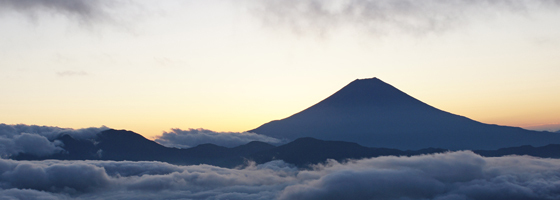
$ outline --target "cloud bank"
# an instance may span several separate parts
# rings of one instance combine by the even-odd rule
[[[284,141],[274,138],[258,134],[246,132],[215,132],[210,130],[204,129],[190,129],[188,130],[174,129],[170,132],[165,132],[161,135],[156,137],[155,141],[162,145],[169,147],[184,148],[188,148],[196,146],[200,144],[210,143],[221,146],[230,147],[235,147],[241,145],[246,144],[252,141],[258,141],[265,142],[271,144],[279,144]]]
[[[26,153],[38,156],[45,156],[54,154],[63,151],[61,147],[63,143],[54,139],[63,134],[68,134],[77,139],[89,139],[95,137],[100,132],[108,129],[107,127],[76,129],[44,126],[28,125],[19,124],[17,125],[9,125],[1,123],[0,126],[0,157],[5,158],[22,153]]]
[[[265,1],[251,1],[256,5],[253,9],[254,13],[263,20],[264,24],[287,26],[298,33],[312,31],[323,33],[335,28],[345,26],[359,27],[375,34],[387,34],[397,32],[402,32],[414,35],[445,31],[458,26],[475,16],[485,19],[498,13],[505,12],[526,14],[536,10],[551,9],[557,11],[560,6],[560,1],[556,0],[451,0],[445,1],[437,0],[311,0],[269,0]]]
[[[350,161],[344,164],[332,161],[309,170],[302,170],[280,161],[274,161],[260,165],[253,164],[241,169],[229,169],[206,165],[178,166],[160,162],[98,161],[26,161],[0,160],[0,195],[6,198],[83,199],[274,199],[406,199],[410,200],[431,199],[443,200],[454,199],[560,199],[560,159],[546,159],[523,156],[513,156],[494,158],[485,158],[468,151],[448,153],[407,157],[382,157]]]

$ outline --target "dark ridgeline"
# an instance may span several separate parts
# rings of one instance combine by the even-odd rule
[[[257,163],[265,163],[274,160],[282,160],[288,163],[293,164],[299,167],[305,167],[311,164],[315,164],[324,162],[328,159],[333,159],[339,161],[344,161],[350,159],[358,159],[385,156],[411,156],[415,155],[439,153],[447,152],[448,150],[444,149],[428,148],[415,151],[408,150],[404,151],[396,149],[382,148],[375,148],[365,147],[353,142],[333,141],[325,141],[312,138],[299,138],[292,142],[278,147],[256,153],[249,156],[249,159],[253,160]]]
[[[403,151],[395,149],[377,148],[370,148],[361,146],[355,143],[335,141],[326,141],[310,138],[301,138],[287,144],[277,147],[263,142],[255,141],[232,148],[223,147],[212,144],[202,144],[192,148],[182,149],[165,147],[134,132],[122,130],[107,130],[100,133],[93,139],[77,139],[65,134],[60,136],[56,139],[64,143],[62,147],[66,151],[53,155],[40,157],[27,154],[21,154],[11,157],[16,160],[43,160],[48,159],[71,160],[108,160],[121,161],[125,160],[132,161],[159,161],[182,165],[207,164],[225,167],[234,167],[242,165],[251,159],[259,164],[280,159],[292,164],[302,167],[323,162],[330,158],[340,161],[348,159],[355,159],[391,155],[398,155],[407,156],[448,151],[444,149],[425,149],[418,151]]]
[[[17,160],[43,160],[47,159],[74,160],[157,161],[167,162],[180,165],[207,164],[224,167],[235,167],[245,164],[250,160],[260,164],[275,160],[281,160],[299,167],[307,167],[311,164],[318,164],[330,159],[341,161],[382,156],[408,156],[446,152],[449,150],[437,148],[427,148],[414,151],[410,150],[404,151],[398,149],[365,147],[353,142],[333,141],[327,141],[311,138],[300,138],[286,144],[277,147],[263,142],[254,141],[247,144],[231,148],[224,147],[211,144],[202,144],[195,147],[185,149],[169,148],[147,139],[140,135],[133,132],[122,130],[109,130],[99,133],[95,139],[75,139],[69,135],[64,134],[56,139],[64,143],[64,152],[48,156],[40,157],[27,154],[19,154],[11,158]],[[508,155],[528,155],[549,158],[560,158],[560,145],[549,145],[541,147],[524,146],[493,150],[475,150],[474,152],[481,155],[490,157]]]
[[[272,121],[250,131],[256,133],[278,138],[284,138],[292,140],[303,137],[310,137],[327,140],[355,142],[363,146],[394,148],[403,150],[428,148],[429,147],[455,150],[466,149],[481,149],[488,150],[509,147],[527,145],[541,146],[553,143],[560,143],[560,135],[555,133],[531,131],[520,128],[485,124],[457,115],[440,110],[422,102],[408,95],[394,87],[376,78],[360,79],[354,81],[324,100],[308,108],[285,119]]]
[[[43,157],[39,157],[27,154],[20,154],[13,157],[13,159],[20,160],[40,160],[49,159],[72,160],[110,160],[121,161],[125,160],[132,161],[159,161],[182,165],[203,164],[208,164],[220,166],[233,166],[243,164],[244,158],[251,154],[276,147],[263,142],[254,141],[247,144],[232,148],[223,147],[212,144],[203,144],[187,149],[169,148],[147,139],[140,135],[131,131],[119,130],[106,130],[98,134],[96,138],[87,140],[79,140],[65,134],[60,136],[54,140],[59,140],[65,144],[62,147],[65,151],[61,153]]]
[[[547,158],[560,158],[560,144],[551,144],[539,147],[535,147],[528,145],[521,146],[517,147],[513,147],[503,148],[496,150],[474,150],[473,152],[480,155],[487,157],[499,157],[507,155],[527,155],[536,157]]]
[[[64,133],[55,139],[63,143],[64,152],[42,157],[26,154],[20,154],[10,157],[17,160],[39,160],[50,159],[73,160],[159,161],[182,165],[207,164],[225,167],[235,167],[252,160],[259,164],[274,160],[281,160],[302,167],[323,162],[330,158],[340,161],[381,156],[407,156],[445,152],[449,150],[467,149],[483,156],[526,155],[548,158],[560,158],[560,133],[530,131],[519,128],[485,124],[437,109],[422,102],[377,79],[373,78],[354,81],[326,99],[307,109],[282,120],[273,121],[251,131],[278,138],[286,138],[294,141],[277,147],[266,143],[254,141],[247,144],[232,148],[223,147],[212,144],[203,144],[187,149],[168,148],[131,131],[119,130],[108,130],[100,132],[94,139],[76,139]]]

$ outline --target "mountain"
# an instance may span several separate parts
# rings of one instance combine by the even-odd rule
[[[535,157],[548,158],[560,158],[560,144],[550,144],[545,146],[539,147],[535,147],[527,145],[516,147],[500,148],[502,149],[487,151],[489,150],[474,150],[473,152],[486,157],[499,157],[509,155],[527,155]]]
[[[403,151],[395,149],[379,148],[369,148],[351,142],[331,141],[325,141],[312,138],[301,138],[278,147],[259,141],[253,141],[246,144],[231,148],[224,147],[212,144],[202,144],[191,148],[183,149],[165,147],[138,134],[130,131],[113,129],[99,132],[94,139],[76,139],[66,133],[54,139],[63,142],[64,152],[48,156],[40,157],[28,154],[19,154],[13,157],[14,160],[44,160],[48,159],[69,160],[106,160],[121,161],[125,160],[132,161],[158,161],[181,165],[206,164],[230,168],[245,164],[248,159],[260,164],[279,159],[291,164],[303,167],[313,164],[324,162],[328,159],[334,159],[340,161],[348,159],[354,159],[393,155],[394,156],[405,156],[443,152],[448,151],[444,149],[425,149],[418,151]]]
[[[256,153],[249,156],[248,158],[255,161],[257,163],[263,163],[275,160],[283,160],[288,163],[293,164],[299,167],[304,167],[310,164],[315,164],[324,162],[328,159],[333,159],[339,161],[350,159],[357,159],[384,156],[408,156],[424,154],[442,153],[449,150],[443,149],[438,149],[432,148],[415,151],[403,151],[395,149],[381,148],[368,148],[352,142],[334,141],[325,141],[313,138],[299,138],[287,144],[274,148]]]
[[[409,156],[447,152],[447,149],[435,148],[427,148],[414,151],[410,150],[404,151],[398,149],[365,147],[353,142],[335,141],[326,141],[313,138],[299,138],[289,143],[277,147],[263,142],[255,141],[232,148],[223,147],[212,144],[202,144],[192,148],[182,149],[165,147],[134,132],[122,130],[107,130],[98,134],[96,138],[90,139],[75,139],[70,135],[64,134],[55,139],[63,143],[64,152],[48,156],[39,157],[28,154],[19,154],[10,158],[17,160],[44,160],[48,159],[71,160],[109,160],[120,161],[124,160],[133,161],[158,161],[181,165],[205,164],[233,168],[244,164],[249,160],[255,161],[258,165],[274,160],[281,160],[299,167],[308,167],[312,164],[324,163],[329,159],[341,161],[382,156]],[[474,152],[483,156],[491,157],[509,155],[527,155],[546,158],[560,158],[560,144],[539,147],[527,146],[512,147],[495,150],[474,150]]]
[[[431,147],[455,150],[468,149],[477,149],[486,150],[525,145],[541,146],[553,143],[560,143],[560,134],[555,133],[531,131],[515,127],[501,126],[481,123],[468,118],[443,111],[433,107],[414,98],[377,78],[357,79],[322,101],[302,111],[284,119],[269,122],[249,131],[273,137],[292,140],[303,137],[311,137],[326,140],[354,142],[364,146],[394,148],[403,150],[412,149],[419,149]]]
[[[223,147],[212,144],[203,144],[187,149],[169,148],[147,139],[136,133],[129,131],[112,129],[100,132],[94,139],[76,139],[69,135],[65,134],[60,136],[55,139],[61,141],[63,145],[64,152],[48,156],[40,157],[28,154],[19,154],[11,158],[17,160],[43,160],[48,159],[71,160],[112,160],[119,161],[123,160],[136,161],[159,161],[182,165],[203,164],[232,167],[238,165],[243,164],[245,157],[254,153],[274,148],[275,146],[262,142],[255,141],[247,144],[232,148]]]

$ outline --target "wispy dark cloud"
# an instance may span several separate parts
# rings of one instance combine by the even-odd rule
[[[241,145],[248,143],[252,141],[258,141],[265,142],[271,144],[279,144],[284,141],[278,139],[258,134],[246,132],[217,132],[205,129],[191,129],[187,130],[175,129],[170,132],[165,132],[161,135],[156,137],[155,141],[163,145],[168,147],[187,148],[193,147],[200,144],[210,143],[215,144],[221,146],[229,147],[233,147]]]
[[[16,11],[37,19],[37,15],[41,13],[47,13],[60,14],[78,21],[85,24],[89,24],[93,22],[108,20],[112,20],[114,16],[112,16],[114,8],[119,6],[124,3],[121,1],[97,0],[0,0],[0,12],[5,11]]]
[[[178,166],[160,162],[100,161],[19,161],[0,159],[0,193],[4,198],[35,199],[41,198],[50,199],[245,199],[407,199],[411,200],[430,199],[444,200],[451,199],[560,199],[560,159],[546,159],[523,156],[513,156],[494,158],[485,158],[468,151],[407,157],[382,157],[350,161],[345,163],[331,161],[307,170],[302,170],[280,161],[274,161],[260,165],[251,164],[243,169],[231,169],[205,165]]]
[[[63,151],[62,147],[63,143],[54,139],[62,134],[70,134],[72,137],[80,139],[87,139],[95,137],[100,132],[109,129],[106,127],[78,129],[74,129],[55,127],[17,124],[19,125],[14,125],[0,124],[0,157],[5,158],[21,153],[25,153],[38,156],[42,156],[51,155]]]
[[[253,1],[256,5],[253,10],[257,16],[261,18],[265,24],[275,26],[283,26],[288,27],[298,33],[311,31],[318,32],[322,34],[339,27],[349,26],[364,29],[375,34],[386,34],[400,32],[417,35],[422,34],[445,31],[460,26],[472,17],[480,17],[484,19],[497,13],[503,12],[528,14],[535,10],[550,9],[559,10],[560,2],[556,0],[454,0],[447,1],[435,0],[307,0],[268,0],[266,1]]]

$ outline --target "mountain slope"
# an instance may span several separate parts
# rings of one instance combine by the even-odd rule
[[[325,141],[313,138],[299,138],[287,144],[268,150],[258,152],[249,156],[248,158],[260,164],[274,160],[283,160],[288,163],[302,167],[313,164],[324,162],[328,159],[333,159],[339,161],[350,159],[357,159],[384,156],[407,156],[425,154],[441,153],[449,150],[443,149],[436,149],[432,148],[428,149],[424,149],[417,151],[403,151],[395,149],[381,148],[370,148],[362,146],[356,143],[337,141]]]
[[[310,137],[327,140],[355,142],[365,146],[404,149],[418,149],[431,147],[455,150],[464,149],[480,149],[484,150],[526,145],[542,146],[552,143],[560,143],[560,134],[545,132],[530,131],[519,128],[486,124],[440,110],[422,102],[412,97],[392,86],[376,78],[370,79],[359,79],[354,81],[324,100],[306,109],[287,118],[266,123],[255,129],[248,131],[273,137],[293,140],[302,137]]]
[[[499,157],[509,155],[527,155],[536,157],[547,158],[560,158],[560,144],[550,144],[545,146],[539,147],[535,147],[528,145],[521,146],[517,147],[513,147],[503,148],[496,150],[474,150],[473,152],[486,157]]]
[[[62,135],[55,139],[61,141],[63,145],[64,152],[42,157],[26,154],[19,154],[11,158],[17,160],[42,160],[49,159],[72,160],[114,160],[119,161],[123,160],[134,161],[159,161],[182,165],[203,164],[207,164],[231,167],[244,163],[244,157],[254,153],[274,148],[275,146],[262,142],[255,141],[247,144],[232,148],[223,147],[212,144],[203,144],[187,149],[181,149],[165,147],[138,134],[130,131],[110,129],[99,133],[96,138],[84,140],[76,139],[69,135]]]
[[[405,151],[387,148],[373,148],[365,147],[353,142],[333,141],[325,141],[313,138],[300,138],[286,144],[277,147],[263,142],[255,141],[236,147],[230,148],[209,144],[203,144],[187,149],[168,148],[145,138],[133,132],[121,130],[109,130],[101,132],[95,139],[76,139],[68,135],[62,135],[56,139],[64,143],[65,152],[43,157],[39,157],[27,154],[19,154],[11,158],[17,160],[42,160],[49,159],[72,160],[104,160],[155,161],[161,161],[180,165],[207,164],[230,168],[242,165],[248,160],[252,160],[259,164],[265,163],[274,160],[281,160],[299,167],[307,167],[311,164],[323,163],[329,159],[340,161],[383,156],[407,156],[447,152],[449,150],[438,148],[428,148],[415,151],[409,150]],[[540,147],[524,146],[506,148],[495,150],[474,150],[475,153],[485,156],[526,155],[548,158],[560,158],[560,145],[548,145]]]

